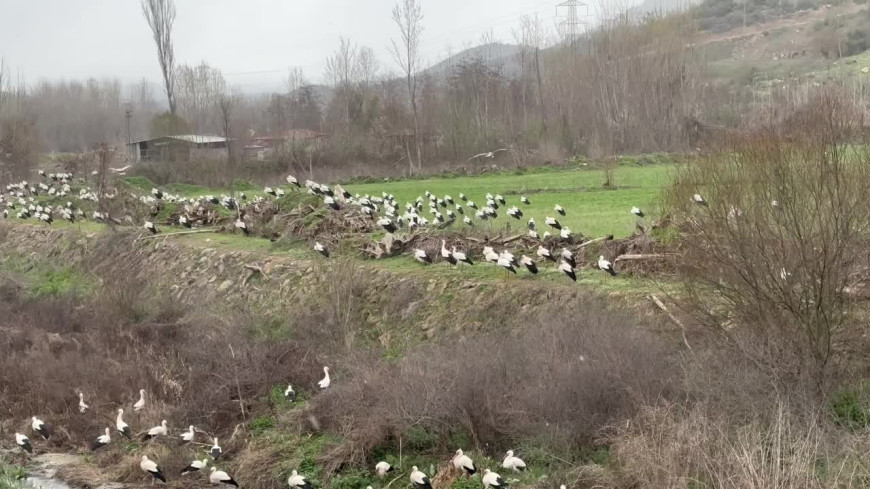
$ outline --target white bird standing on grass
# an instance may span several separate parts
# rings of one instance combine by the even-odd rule
[[[234,227],[237,229],[242,231],[245,235],[249,235],[250,234],[250,230],[247,225],[243,220],[239,219],[238,218],[235,222]]]
[[[458,449],[455,453],[455,455],[452,461],[454,468],[465,473],[466,475],[470,476],[474,474],[477,470],[471,458],[464,454],[462,449]]]
[[[502,467],[508,469],[519,472],[526,471],[526,466],[525,462],[518,457],[515,456],[513,450],[508,450],[502,464]]]
[[[613,268],[613,264],[609,261],[605,260],[603,255],[601,255],[598,260],[598,267],[599,269],[608,273],[612,276],[618,275],[617,273]]]
[[[692,201],[696,204],[704,206],[707,206],[708,204],[704,198],[699,194],[693,194]]]
[[[195,429],[194,425],[190,425],[187,431],[181,434],[180,437],[183,444],[191,443],[195,438]]]
[[[315,242],[313,249],[322,255],[327,258],[329,258],[330,254],[328,250],[320,243],[319,242]]]
[[[144,472],[150,474],[154,478],[166,483],[166,479],[160,467],[153,461],[148,458],[147,455],[143,455],[140,464],[140,469]]]
[[[111,429],[107,427],[104,434],[96,437],[90,448],[93,452],[107,445],[111,442],[110,430]]]
[[[145,221],[143,228],[153,234],[157,234],[158,230],[156,226],[150,221]]]
[[[538,269],[536,263],[529,257],[525,255],[521,255],[520,264],[526,267],[529,272],[534,275],[538,273]]]
[[[375,469],[376,474],[380,477],[384,477],[387,473],[393,471],[394,469],[387,461],[381,461],[376,464]]]
[[[286,401],[292,402],[294,401],[296,397],[296,393],[293,389],[292,385],[288,384],[287,388],[284,391],[284,397]]]
[[[418,489],[432,489],[431,481],[426,475],[426,474],[418,470],[417,466],[413,466],[409,478],[414,485]]]
[[[26,452],[32,454],[33,450],[32,446],[28,437],[20,433],[15,433],[16,445]]]
[[[508,484],[501,478],[499,474],[493,472],[489,469],[485,469],[484,474],[482,480],[485,488],[500,489],[508,487]]]
[[[36,433],[40,434],[45,440],[49,439],[51,435],[51,426],[47,424],[35,416],[31,417],[31,424],[32,430]]]
[[[290,488],[303,489],[312,489],[313,487],[310,481],[304,477],[298,474],[296,470],[293,470],[288,480],[288,484]]]
[[[556,206],[555,204],[554,211],[563,216],[567,215],[565,210],[562,206],[557,204]]]
[[[78,403],[80,413],[85,413],[89,408],[89,407],[84,401],[83,391],[82,393],[81,391],[77,394],[79,394],[79,405]]]
[[[139,413],[144,407],[146,402],[145,399],[145,391],[144,389],[140,389],[139,394],[139,399],[134,403],[133,407],[133,411],[137,413]]]
[[[442,258],[452,265],[457,265],[457,260],[453,255],[451,251],[446,249],[446,241],[442,239],[442,245],[440,251]]]
[[[413,252],[415,260],[422,264],[431,264],[432,260],[426,253],[424,250],[418,249],[414,249]]]
[[[630,212],[634,215],[642,219],[645,215],[643,211],[639,208],[637,206],[633,206]]]
[[[560,230],[561,230],[561,225],[555,218],[551,217],[546,217],[545,222],[545,224],[555,229]]]
[[[129,439],[131,439],[131,430],[128,424],[124,422],[122,418],[124,411],[123,409],[118,409],[117,413],[116,422],[116,428],[119,433]]]
[[[222,453],[222,448],[219,446],[217,437],[214,438],[214,443],[210,450],[210,454],[214,460],[218,460],[221,457]]]
[[[571,265],[572,268],[576,266],[576,261],[573,254],[569,249],[563,248],[560,253],[561,258],[567,263]]]
[[[562,261],[559,266],[559,270],[569,277],[572,281],[576,282],[577,279],[575,269],[569,263]]]
[[[235,487],[239,486],[237,482],[230,476],[224,471],[217,470],[216,467],[212,467],[211,472],[209,476],[209,480],[212,485],[223,484],[230,485]]]
[[[207,466],[208,460],[204,459],[202,460],[194,460],[186,467],[181,471],[181,476],[189,473],[196,472],[201,470]]]
[[[459,263],[465,263],[469,265],[474,265],[471,259],[467,257],[466,253],[461,251],[457,251],[455,246],[453,246],[451,253],[454,259]]]
[[[142,441],[146,441],[159,436],[167,436],[168,433],[167,422],[166,420],[162,420],[161,424],[151,428],[151,429],[142,436]]]
[[[321,389],[325,389],[329,387],[331,382],[331,380],[329,374],[329,368],[330,367],[327,366],[323,367],[324,376],[319,382],[318,380],[318,385]]]
[[[544,259],[555,262],[556,261],[554,257],[552,255],[549,249],[548,249],[543,246],[539,245],[539,246],[536,252],[536,255]]]

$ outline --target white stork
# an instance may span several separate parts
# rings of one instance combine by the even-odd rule
[[[290,175],[286,176],[286,180],[289,184],[294,186],[298,188],[300,187],[300,185],[298,181],[294,176]]]
[[[693,195],[692,200],[695,204],[701,205],[704,206],[708,206],[708,204],[706,201],[700,194],[697,193]]]
[[[330,254],[330,253],[321,243],[317,242],[315,242],[313,249],[322,255],[327,258],[329,258]]]
[[[152,221],[145,221],[143,228],[153,234],[157,234],[159,230],[157,228]]]
[[[502,256],[497,259],[497,266],[501,267],[507,271],[515,274],[517,273],[513,263],[514,262]]]
[[[186,444],[192,442],[195,438],[195,429],[194,425],[190,425],[187,431],[181,434],[180,436],[182,444]]]
[[[295,391],[293,389],[292,385],[288,384],[287,388],[284,391],[284,397],[288,402],[292,402],[295,401],[296,395]]]
[[[442,244],[440,252],[443,259],[452,265],[457,265],[457,259],[455,258],[450,250],[446,249],[446,241],[442,239]]]
[[[199,471],[206,467],[208,463],[207,458],[202,460],[195,460],[193,461],[181,471],[181,475],[184,475],[190,473]]]
[[[288,484],[291,489],[313,489],[313,486],[310,481],[306,478],[298,474],[296,470],[293,470],[288,480]]]
[[[560,230],[561,230],[561,224],[554,218],[550,217],[546,217],[545,222],[545,224],[555,229]]]
[[[517,472],[521,472],[526,470],[526,465],[524,461],[518,457],[515,456],[513,450],[508,450],[504,459],[502,463],[503,468],[512,470]]]
[[[566,215],[566,211],[565,210],[562,206],[557,204],[557,205],[554,206],[554,211],[561,215],[561,216],[565,216]]]
[[[320,389],[325,389],[329,387],[331,383],[331,380],[329,374],[329,368],[330,367],[327,366],[323,367],[324,376],[319,382],[318,380],[318,385]]]
[[[245,235],[249,235],[250,234],[250,230],[247,225],[243,220],[239,219],[237,219],[234,224],[235,228],[242,231]]]
[[[485,469],[484,474],[482,480],[485,488],[498,489],[503,489],[508,487],[508,484],[501,478],[499,474],[493,472],[489,469]]]
[[[339,204],[331,197],[327,195],[324,199],[324,204],[327,204],[326,205],[334,210],[339,210],[340,208]]]
[[[147,455],[143,455],[140,464],[140,469],[144,472],[150,474],[154,478],[166,483],[166,479],[160,467],[153,461],[148,458]]]
[[[458,262],[465,263],[469,265],[474,265],[471,259],[467,257],[466,253],[461,251],[457,251],[455,246],[453,246],[451,253],[454,259]]]
[[[458,449],[455,453],[455,455],[452,461],[454,468],[464,473],[470,477],[478,471],[474,464],[471,458],[464,454],[462,449]]]
[[[645,215],[643,211],[639,208],[637,206],[633,206],[630,211],[631,213],[632,214],[642,219]]]
[[[218,460],[222,455],[222,448],[219,446],[217,437],[214,438],[214,443],[210,450],[210,454],[214,460]]]
[[[44,439],[48,440],[51,435],[51,426],[47,424],[40,419],[35,416],[31,417],[31,427],[34,432],[40,434]]]
[[[514,218],[518,220],[522,218],[523,214],[522,210],[515,206],[509,209],[508,209],[507,213],[509,216]]]
[[[422,264],[431,264],[432,260],[426,253],[424,250],[418,249],[414,249],[413,252],[415,260]]]
[[[167,436],[168,433],[167,422],[166,420],[162,420],[160,425],[153,427],[147,432],[142,436],[142,441],[146,441],[159,436]]]
[[[418,470],[417,466],[413,466],[409,478],[414,485],[418,489],[432,489],[431,481],[426,475],[426,474]]]
[[[534,219],[535,218],[530,218],[528,222],[528,229],[531,230],[536,230],[536,223]]]
[[[392,472],[394,469],[387,461],[381,461],[376,464],[375,469],[376,474],[380,477],[384,477],[388,472]]]
[[[467,216],[466,215],[463,219],[463,222],[468,226],[472,226],[473,228],[473,221]]]
[[[598,267],[599,269],[608,273],[612,276],[618,275],[617,273],[613,268],[612,262],[605,260],[603,255],[601,255],[598,260]]]
[[[90,448],[93,452],[107,445],[111,442],[110,428],[105,428],[104,434],[99,436],[95,438]]]
[[[563,248],[560,253],[560,256],[562,260],[571,265],[572,268],[576,266],[576,262],[575,258],[573,254],[569,249]]]
[[[541,245],[540,244],[538,248],[536,251],[536,255],[543,259],[555,262],[555,258],[551,254],[550,250]]]
[[[131,439],[131,430],[128,424],[123,421],[123,416],[124,410],[119,408],[117,412],[116,423],[116,428],[119,433],[129,439]]]
[[[383,228],[386,232],[391,234],[396,232],[397,229],[394,223],[390,219],[386,218],[382,218],[377,221],[377,224]]]
[[[530,205],[530,203],[529,199],[524,196],[521,196],[520,200],[521,202],[522,203],[526,205]]]
[[[33,449],[31,443],[28,437],[20,433],[15,433],[16,445],[26,452],[32,455]]]
[[[84,401],[84,397],[83,392],[80,391],[79,394],[79,405],[78,403],[80,413],[85,413],[89,408],[89,407]]]
[[[237,482],[230,476],[224,471],[217,470],[216,467],[212,467],[211,472],[209,476],[209,480],[212,485],[223,484],[230,485],[235,487],[239,486]]]
[[[134,412],[139,413],[144,407],[146,403],[145,398],[145,391],[144,389],[140,389],[139,393],[139,397],[138,402],[134,403],[133,408]]]
[[[538,269],[536,263],[529,257],[525,255],[521,255],[520,264],[526,267],[527,270],[533,275],[538,273]]]
[[[569,277],[571,280],[576,282],[577,278],[576,277],[576,273],[573,267],[569,263],[562,261],[559,266],[559,270]]]

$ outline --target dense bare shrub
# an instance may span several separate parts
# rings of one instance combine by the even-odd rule
[[[673,367],[662,343],[647,332],[635,330],[636,320],[631,315],[608,310],[603,302],[591,300],[583,306],[584,314],[576,318],[542,317],[538,324],[528,325],[516,336],[493,333],[471,337],[462,342],[423,347],[408,352],[399,365],[391,365],[371,355],[359,354],[345,360],[342,372],[347,377],[313,400],[313,411],[324,428],[342,434],[347,441],[332,454],[334,463],[363,460],[376,446],[392,442],[413,430],[431,433],[440,449],[454,433],[470,436],[471,444],[482,449],[497,451],[525,439],[564,452],[580,444],[592,442],[603,425],[631,416],[639,406],[672,396],[677,389],[672,383]]]
[[[629,424],[622,426],[612,438],[611,449],[623,475],[627,477],[626,486],[646,488],[682,488],[699,483],[705,487],[728,488],[805,488],[864,487],[870,474],[862,459],[868,448],[866,440],[858,436],[832,432],[823,418],[794,416],[795,406],[780,404],[772,409],[761,411],[752,419],[737,423],[717,406],[701,403],[690,405],[668,405],[647,408]]]
[[[850,144],[859,136],[860,123],[847,99],[832,91],[820,92],[810,108],[790,121],[784,130],[767,129],[739,140],[684,167],[667,200],[683,218],[682,253],[675,263],[685,279],[686,306],[717,340],[759,363],[784,382],[807,381],[821,386],[833,354],[832,340],[845,321],[849,306],[847,290],[862,279],[870,221],[870,153],[863,146]],[[703,206],[692,203],[692,194],[700,193],[709,204]]]

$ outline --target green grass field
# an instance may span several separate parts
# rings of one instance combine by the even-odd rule
[[[672,165],[620,166],[614,172],[615,189],[603,188],[604,176],[603,171],[583,168],[541,173],[505,174],[452,178],[439,178],[366,184],[349,184],[344,187],[353,194],[368,194],[380,196],[381,192],[392,193],[401,204],[412,201],[428,190],[439,197],[450,195],[459,203],[459,192],[464,193],[480,207],[485,206],[485,193],[500,194],[507,200],[507,207],[499,207],[499,218],[492,222],[493,229],[509,227],[525,231],[528,218],[535,218],[540,233],[546,230],[544,219],[548,216],[554,217],[574,232],[590,236],[613,234],[618,237],[629,235],[634,230],[635,218],[630,213],[631,206],[638,206],[651,216],[657,214],[660,190],[672,181],[674,170]],[[505,211],[514,205],[522,209],[525,216],[519,221],[510,218]],[[565,217],[558,216],[553,209],[557,203],[568,211]],[[519,198],[524,194],[532,203],[528,206],[521,205]],[[475,226],[489,226],[485,222],[475,221]]]
[[[459,194],[463,193],[480,208],[485,206],[487,193],[500,194],[506,199],[508,205],[499,207],[497,219],[485,222],[474,219],[474,209],[465,208],[466,213],[479,228],[517,232],[525,232],[528,219],[535,218],[540,233],[549,230],[543,223],[547,216],[556,218],[573,232],[594,237],[610,234],[620,238],[632,233],[636,219],[630,213],[631,206],[639,206],[650,218],[658,215],[660,190],[673,180],[675,166],[671,163],[641,166],[634,164],[623,164],[614,170],[612,188],[603,187],[605,176],[603,170],[586,167],[553,170],[548,168],[474,176],[413,179],[373,183],[349,183],[342,186],[353,194],[380,196],[382,192],[393,194],[402,207],[428,191],[439,197],[449,195],[459,203]],[[172,184],[162,188],[167,191],[189,197],[224,193],[227,189],[212,189],[191,185]],[[151,182],[138,177],[126,178],[127,183],[145,193],[150,192]],[[522,209],[525,216],[519,220],[511,219],[505,212],[514,205]],[[261,190],[248,184],[241,188],[250,196],[261,194]],[[565,217],[558,216],[553,208],[557,203],[568,211]],[[532,202],[528,207],[519,202],[523,194]],[[459,214],[456,229],[465,227]],[[424,206],[424,217],[431,219],[428,208]],[[282,185],[287,192],[294,192],[286,185]]]

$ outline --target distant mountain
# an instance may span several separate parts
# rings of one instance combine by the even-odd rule
[[[505,77],[516,77],[522,72],[518,56],[521,48],[517,45],[502,43],[492,43],[470,48],[453,55],[424,70],[424,74],[430,75],[440,80],[447,76],[452,66],[474,59],[483,59],[491,68],[499,68]]]

